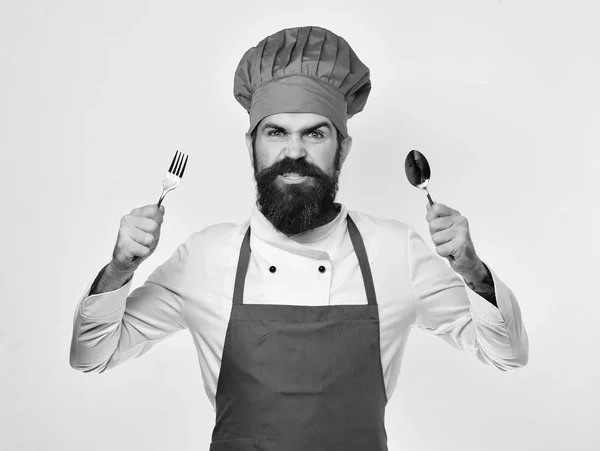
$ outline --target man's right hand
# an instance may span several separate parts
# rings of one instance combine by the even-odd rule
[[[133,273],[138,268],[140,264],[152,254],[157,247],[160,237],[161,226],[163,222],[165,209],[164,206],[158,207],[153,204],[133,209],[130,213],[122,217],[118,234],[117,240],[110,265],[117,271],[123,273]]]

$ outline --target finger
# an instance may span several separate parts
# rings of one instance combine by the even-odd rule
[[[160,230],[160,223],[154,219],[140,216],[136,216],[132,218],[132,224],[138,229],[145,232],[150,233],[156,236]]]
[[[445,229],[432,234],[432,240],[436,246],[444,244],[449,242],[456,237],[456,233],[454,229],[450,228],[451,229]]]
[[[162,224],[164,220],[164,217],[165,209],[164,205],[160,205],[162,206],[156,208],[156,211],[152,213],[151,218],[155,220],[158,224]]]
[[[151,204],[147,205],[139,207],[133,209],[130,214],[135,215],[139,215],[143,213],[144,211],[148,211],[153,205],[154,204]],[[142,214],[145,216],[146,216],[146,214]]]
[[[461,214],[456,210],[452,209],[444,204],[438,203],[434,203],[427,211],[427,215],[426,217],[428,222],[438,217],[450,216],[454,214]]]
[[[153,218],[147,218],[143,216],[132,216],[131,222],[134,226],[141,230],[145,232],[151,233],[155,236],[160,229],[160,223]]]
[[[133,255],[136,255],[142,258],[147,257],[152,251],[149,247],[139,243],[129,238],[128,246],[131,251]]]
[[[454,244],[452,240],[450,241],[436,246],[436,251],[440,256],[445,258],[451,256],[454,251]]]
[[[156,237],[152,234],[133,227],[130,231],[129,237],[135,242],[139,244],[149,248],[149,249],[153,248],[156,241]]]
[[[447,216],[443,217],[435,218],[429,222],[429,226],[430,234],[434,235],[433,234],[440,231],[452,228],[456,221],[457,216]]]
[[[162,218],[164,214],[164,207],[162,204],[160,208],[154,204],[150,204],[152,205],[147,205],[139,208],[136,215],[150,218],[154,218],[157,222],[162,222]],[[160,221],[159,220],[160,217]]]

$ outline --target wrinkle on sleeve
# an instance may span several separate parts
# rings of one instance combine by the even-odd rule
[[[480,361],[504,371],[525,366],[528,360],[528,338],[522,321],[520,309],[515,296],[486,262],[494,279],[497,307],[468,288],[461,276],[454,272],[447,262],[430,248],[412,226],[408,230],[408,256],[412,283],[418,305],[415,326],[439,337],[454,348],[468,352]]]
[[[78,304],[74,316],[70,355],[70,367],[83,372],[101,373],[144,354],[161,341],[178,331],[187,328],[184,312],[185,299],[181,292],[185,280],[192,236],[187,241],[181,244],[169,259],[155,269],[142,286],[138,287],[129,295],[133,277],[122,287],[111,292],[93,295],[89,295],[93,279]]]

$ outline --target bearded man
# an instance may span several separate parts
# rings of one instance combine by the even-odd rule
[[[428,208],[426,217],[437,254],[431,250],[411,226],[398,220],[377,218],[335,202],[340,171],[352,147],[346,120],[363,110],[371,89],[370,72],[343,38],[318,26],[284,29],[262,40],[243,55],[234,77],[234,96],[249,113],[250,125],[245,137],[256,180],[257,200],[250,218],[237,223],[217,224],[193,233],[144,283],[129,294],[133,272],[156,249],[165,208],[153,205],[137,208],[123,218],[111,260],[93,280],[77,306],[71,348],[71,366],[79,371],[100,373],[134,359],[177,331],[188,329],[196,346],[206,392],[216,414],[210,451],[286,450],[386,451],[385,406],[394,392],[409,332],[414,326],[434,334],[449,344],[502,371],[523,367],[528,360],[528,340],[515,295],[476,254],[466,218],[450,207],[437,203]]]

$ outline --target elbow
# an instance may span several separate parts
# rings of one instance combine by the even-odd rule
[[[515,370],[524,367],[528,364],[529,356],[529,351],[527,341],[523,345],[513,349],[512,357],[508,359],[503,359],[500,361],[494,361],[493,364],[495,367],[502,371],[506,371]]]
[[[512,346],[513,352],[513,356],[511,360],[511,369],[515,369],[523,367],[527,365],[529,358],[529,342],[527,333],[526,333],[523,327],[523,329],[518,339],[519,340],[515,340],[516,344]]]
[[[511,364],[510,369],[516,369],[524,367],[528,364],[529,356],[529,352],[528,347],[523,347],[525,348],[520,349],[511,360]]]
[[[69,361],[71,368],[79,372],[85,373],[100,374],[106,371],[109,367],[108,362],[103,363],[94,365],[86,364],[77,359],[75,355],[71,353]]]
[[[529,359],[529,343],[528,336],[524,328],[522,326],[517,333],[507,334],[502,351],[497,354],[492,363],[495,367],[502,371],[507,371],[514,370],[527,366]]]
[[[486,349],[480,346],[479,345],[477,353],[480,361],[493,367],[500,371],[509,371],[521,368],[528,364],[529,356],[529,349],[526,337],[524,340],[520,340],[516,346],[507,341],[503,347],[499,349]]]
[[[518,369],[523,367],[527,365],[528,361],[528,355],[529,354],[525,353],[508,360],[501,362],[494,362],[494,366],[501,371],[505,372]]]
[[[528,348],[525,348],[525,349],[521,351],[515,360],[517,366],[515,367],[518,368],[523,367],[527,365],[529,358],[529,353]]]
[[[94,366],[76,365],[71,364],[71,368],[72,368],[77,371],[86,374],[100,374],[104,372],[108,369],[108,365],[106,364],[102,364]]]

